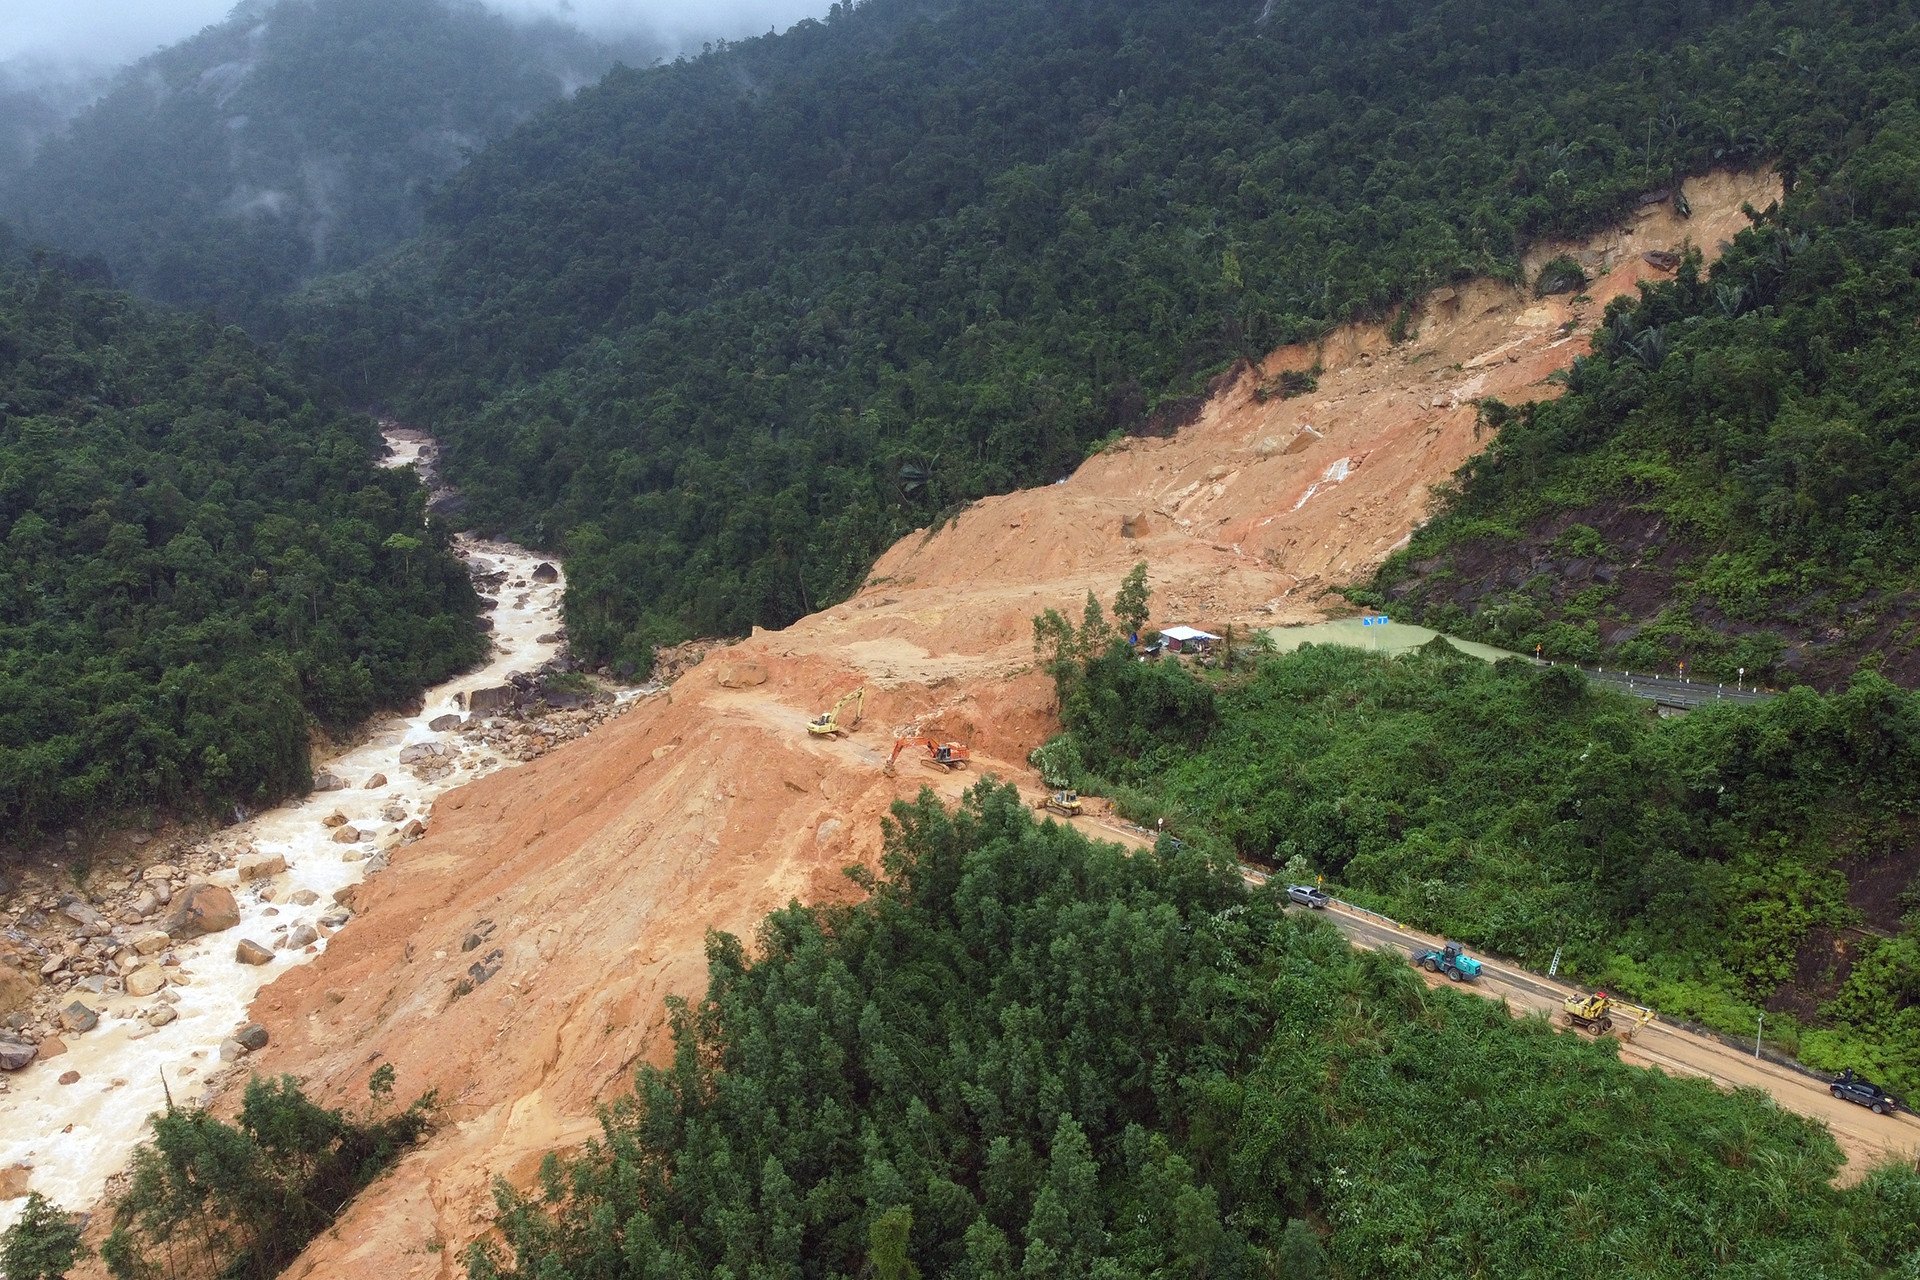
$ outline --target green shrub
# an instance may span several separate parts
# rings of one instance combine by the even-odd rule
[[[36,1192],[30,1192],[16,1220],[0,1237],[0,1273],[12,1280],[63,1280],[70,1268],[90,1252],[84,1244],[80,1227],[73,1219]]]
[[[292,1076],[273,1081],[255,1077],[247,1085],[237,1124],[230,1125],[199,1109],[172,1108],[152,1118],[153,1140],[135,1151],[128,1187],[113,1206],[114,1232],[101,1250],[115,1280],[138,1280],[156,1273],[155,1252],[165,1255],[169,1272],[192,1257],[209,1270],[236,1280],[264,1280],[279,1275],[313,1237],[332,1223],[347,1204],[429,1129],[437,1103],[430,1093],[396,1115],[359,1121],[310,1101]],[[382,1108],[392,1089],[393,1073],[384,1067],[369,1080],[369,1096]]]
[[[1541,269],[1535,279],[1535,296],[1544,297],[1555,294],[1574,293],[1583,288],[1589,281],[1589,277],[1583,266],[1573,258],[1563,255],[1549,260]]]

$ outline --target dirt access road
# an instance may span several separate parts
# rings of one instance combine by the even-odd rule
[[[1825,1081],[1753,1056],[1714,1039],[1656,1020],[1619,1045],[1621,1060],[1673,1074],[1704,1077],[1727,1089],[1752,1088],[1764,1090],[1782,1107],[1826,1124],[1849,1159],[1840,1177],[1843,1183],[1857,1181],[1876,1164],[1893,1158],[1911,1164],[1920,1160],[1920,1120],[1909,1114],[1877,1116],[1865,1108],[1831,1097]],[[1586,993],[1579,989],[1479,955],[1483,967],[1480,980],[1456,988],[1491,999],[1504,999],[1516,1013],[1549,1016],[1559,1013],[1567,996]],[[1324,916],[1356,945],[1404,954],[1441,945],[1442,939],[1335,904]],[[1430,982],[1447,986],[1447,979],[1435,977]]]

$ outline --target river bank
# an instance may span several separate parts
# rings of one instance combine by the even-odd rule
[[[137,866],[103,869],[79,885],[25,887],[0,906],[0,943],[32,963],[21,975],[40,979],[7,1030],[12,1043],[36,1050],[27,1066],[0,1074],[0,1229],[12,1222],[29,1190],[73,1209],[95,1203],[146,1132],[146,1118],[167,1104],[199,1102],[245,1065],[264,1033],[248,1023],[248,1008],[264,985],[322,953],[333,934],[351,923],[356,885],[383,868],[392,851],[426,832],[438,796],[587,732],[627,704],[578,684],[544,687],[534,676],[564,654],[559,611],[565,579],[556,566],[515,545],[461,536],[456,545],[485,601],[494,649],[487,664],[426,692],[418,712],[370,724],[360,742],[316,765],[316,791]],[[390,428],[388,466],[419,465],[432,494],[431,441],[420,433]]]

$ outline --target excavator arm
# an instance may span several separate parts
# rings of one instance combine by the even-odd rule
[[[887,771],[891,773],[900,754],[908,748],[917,746],[925,749],[927,762],[943,769],[963,768],[970,759],[970,751],[963,743],[944,741],[924,735],[913,735],[896,738],[893,750],[888,762]]]
[[[861,721],[865,690],[864,686],[841,696],[829,711],[808,722],[808,732],[820,736],[832,736],[841,732],[849,732]]]

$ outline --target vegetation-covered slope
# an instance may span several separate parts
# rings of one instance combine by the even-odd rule
[[[0,210],[22,223],[33,238],[106,259],[123,286],[176,305],[213,308],[223,320],[270,326],[274,299],[313,274],[352,267],[418,232],[425,197],[475,150],[611,64],[613,53],[559,23],[518,24],[467,0],[252,0],[226,20],[125,70],[100,100],[46,140],[12,190],[0,190]]]
[[[1572,367],[1563,399],[1519,408],[1483,405],[1483,418],[1499,428],[1487,451],[1464,468],[1443,512],[1381,571],[1374,598],[1428,624],[1519,649],[1643,669],[1686,664],[1701,676],[1838,685],[1863,661],[1907,685],[1920,681],[1920,340],[1920,115],[1910,101],[1854,123],[1863,145],[1833,172],[1807,171],[1786,204],[1743,234],[1709,272],[1686,266],[1676,280],[1612,311],[1589,356]]]
[[[647,640],[685,624],[710,633],[785,622],[848,591],[885,541],[972,496],[1054,478],[1101,436],[1171,418],[1214,369],[1355,313],[1376,313],[1460,272],[1511,271],[1518,247],[1545,233],[1592,227],[1679,174],[1712,164],[1805,163],[1849,145],[1849,123],[1911,93],[1911,6],[1605,3],[1348,5],[1319,0],[1104,0],[1065,6],[1030,0],[874,0],[795,30],[652,71],[618,73],[491,148],[437,200],[422,250],[372,281],[315,295],[302,349],[350,387],[388,396],[448,436],[450,465],[482,523],[569,549],[571,634],[585,654],[643,660]]]
[[[1758,1097],[1621,1066],[1607,1044],[1561,1035],[1474,998],[1426,990],[1401,960],[1352,950],[1321,920],[1282,913],[1272,890],[1249,894],[1232,862],[1163,848],[1129,856],[1054,824],[1036,825],[1012,790],[984,784],[952,815],[930,798],[897,807],[885,878],[858,906],[786,910],[766,919],[750,953],[733,937],[712,938],[707,999],[678,1012],[673,1066],[641,1071],[637,1094],[608,1117],[605,1142],[549,1169],[531,1198],[502,1193],[508,1260],[478,1248],[469,1265],[475,1277],[1005,1277],[1452,1277],[1777,1275],[1868,1276],[1915,1259],[1920,1180],[1892,1169],[1845,1193],[1828,1185],[1838,1156],[1827,1134]]]
[[[484,651],[473,588],[441,528],[424,524],[424,494],[413,475],[375,467],[379,439],[371,421],[347,414],[275,366],[237,330],[158,314],[124,295],[88,286],[54,269],[0,267],[0,851],[50,828],[104,818],[133,806],[220,807],[258,804],[307,786],[309,719],[343,727],[467,665]]]
[[[1912,927],[1920,904],[1903,891],[1919,866],[1914,778],[1920,770],[1920,701],[1871,674],[1828,698],[1803,688],[1766,704],[1709,706],[1677,721],[1658,718],[1649,704],[1588,685],[1575,670],[1510,661],[1492,667],[1439,641],[1399,660],[1332,646],[1262,660],[1249,672],[1204,679],[1173,662],[1139,664],[1124,644],[1082,655],[1077,632],[1047,640],[1068,733],[1041,753],[1048,774],[1115,797],[1137,821],[1163,816],[1187,837],[1220,841],[1240,857],[1327,877],[1357,901],[1543,969],[1558,954],[1562,973],[1655,1002],[1665,1013],[1751,1034],[1763,1008],[1771,1036],[1815,1066],[1864,1068],[1920,1091],[1920,974]]]

